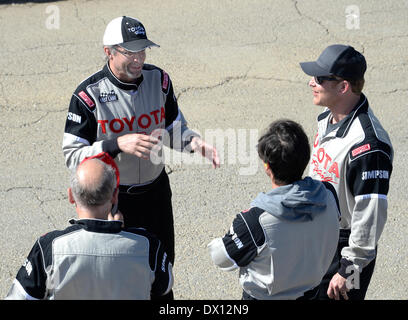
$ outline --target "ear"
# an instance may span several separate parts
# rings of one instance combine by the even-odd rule
[[[72,189],[70,188],[67,189],[68,195],[68,199],[71,204],[75,204],[75,200],[72,193]]]
[[[345,80],[343,80],[340,84],[340,93],[344,94],[345,93],[349,90],[351,90],[351,86],[349,82]]]
[[[268,163],[263,163],[265,172],[269,177],[272,173],[272,172]]]
[[[267,176],[271,179],[272,183],[274,180],[274,175],[269,165],[270,164],[264,163],[265,172]]]
[[[106,55],[110,60],[111,58],[113,53],[110,48],[105,46],[104,49],[104,51]]]

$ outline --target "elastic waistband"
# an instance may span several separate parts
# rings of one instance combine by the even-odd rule
[[[154,180],[151,183],[143,185],[120,185],[119,188],[120,193],[135,194],[140,194],[150,190],[154,188],[163,178],[166,174],[165,169],[163,169],[159,176]]]

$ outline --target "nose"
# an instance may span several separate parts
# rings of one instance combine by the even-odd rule
[[[136,52],[133,56],[133,60],[140,63],[141,62],[143,62],[145,58],[145,51],[138,51],[140,52]]]
[[[315,87],[317,85],[313,76],[309,81],[308,85],[311,87]]]

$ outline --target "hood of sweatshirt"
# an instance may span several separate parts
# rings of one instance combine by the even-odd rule
[[[267,193],[261,193],[251,202],[251,206],[260,208],[271,214],[277,218],[287,220],[306,221],[313,220],[314,216],[323,212],[326,207],[327,190],[323,183],[308,177],[304,179],[297,181],[292,184],[281,186],[272,190]]]

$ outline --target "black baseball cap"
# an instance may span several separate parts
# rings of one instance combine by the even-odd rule
[[[103,42],[104,45],[118,45],[129,51],[134,52],[140,51],[146,48],[151,47],[158,47],[160,46],[151,41],[147,38],[146,31],[142,23],[138,20],[131,17],[123,16],[114,19],[108,23],[104,33]]]
[[[348,80],[362,79],[367,68],[365,59],[363,55],[350,46],[339,44],[329,45],[322,53],[316,61],[308,62],[301,62],[300,65],[303,71],[310,76],[336,76]]]

